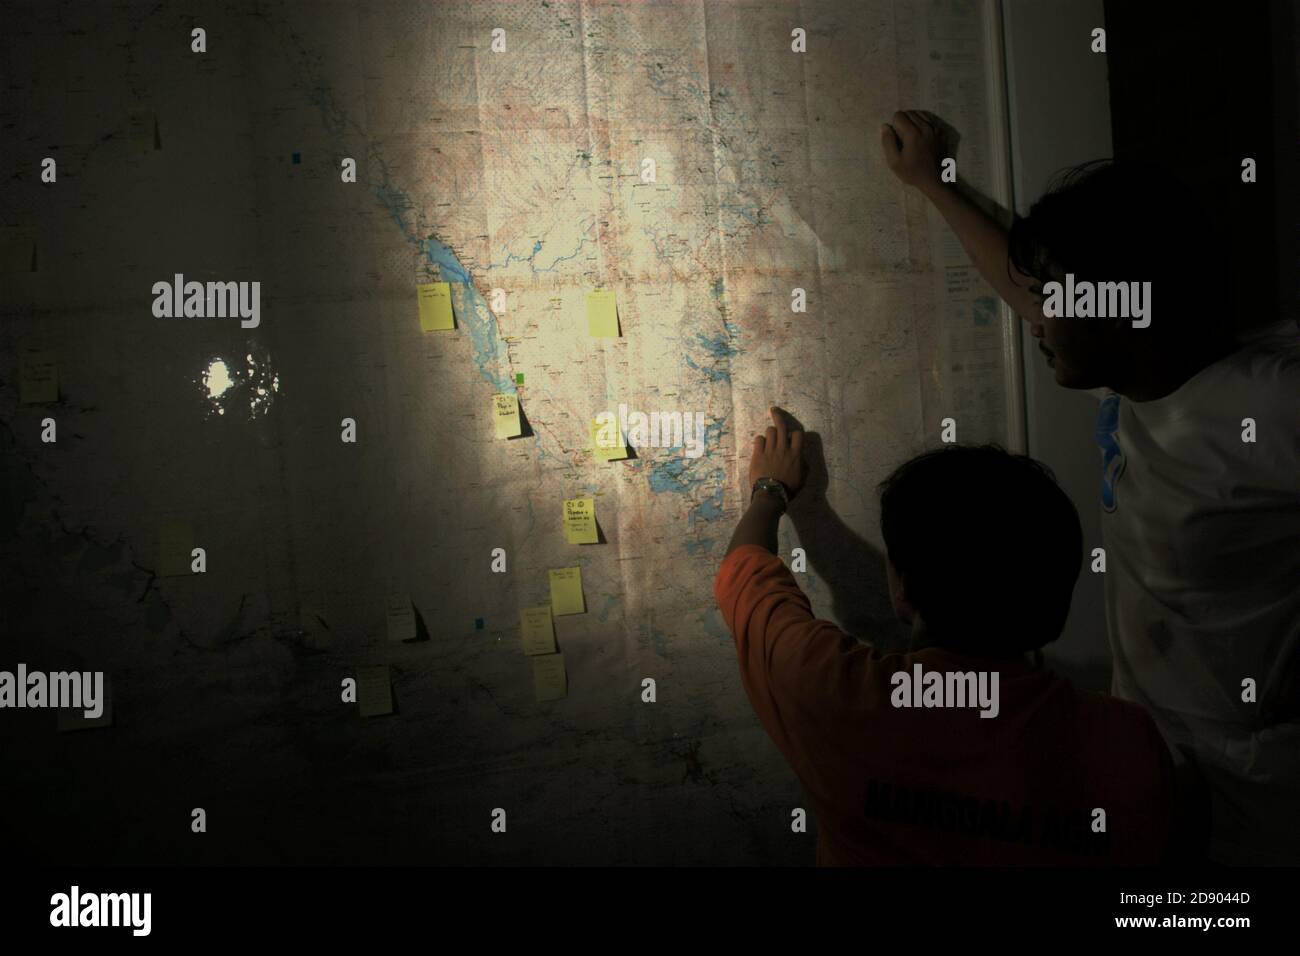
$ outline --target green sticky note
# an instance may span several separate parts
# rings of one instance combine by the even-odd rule
[[[524,385],[524,373],[516,373],[516,385]]]
[[[449,282],[435,282],[417,286],[420,323],[422,331],[451,330],[455,328]]]
[[[586,298],[589,335],[593,337],[619,337],[617,308],[615,294],[611,291],[596,290],[588,293]]]

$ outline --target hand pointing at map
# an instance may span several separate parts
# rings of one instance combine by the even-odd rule
[[[788,502],[803,488],[808,470],[803,452],[805,433],[788,412],[772,405],[769,410],[774,424],[754,437],[745,496],[747,507],[729,543],[727,554],[747,545],[757,545],[775,554],[777,548],[777,527]]]
[[[804,431],[790,421],[788,413],[773,405],[769,410],[774,424],[768,427],[765,433],[755,435],[749,468],[749,487],[762,477],[775,479],[784,485],[789,498],[793,499],[802,488],[807,474],[807,464],[803,455]]]

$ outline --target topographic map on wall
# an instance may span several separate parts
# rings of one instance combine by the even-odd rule
[[[941,419],[955,418],[960,441],[1008,441],[1003,320],[943,223],[884,168],[877,129],[898,108],[928,108],[960,130],[959,174],[983,192],[995,191],[984,5],[973,2],[469,2],[283,3],[267,0],[178,10],[167,4],[30,4],[4,36],[6,153],[22,171],[2,199],[7,248],[34,235],[35,269],[13,261],[3,277],[5,418],[14,619],[10,656],[108,671],[115,705],[111,729],[13,742],[32,759],[26,785],[44,785],[36,755],[55,752],[67,776],[169,762],[178,776],[229,801],[241,859],[686,863],[812,860],[810,836],[789,833],[800,788],[749,712],[710,585],[742,506],[750,439],[778,403],[820,437],[822,503],[781,528],[782,555],[803,546],[811,564],[801,580],[817,611],[867,639],[892,626],[881,588],[875,485],[899,461],[938,442]],[[538,703],[520,637],[520,610],[549,601],[548,569],[580,566],[586,613],[555,618],[568,697]],[[703,454],[647,446],[608,462],[592,450],[590,420],[619,408],[703,415]],[[151,287],[180,273],[189,281],[260,281],[260,320],[155,318]],[[167,795],[153,790],[121,807],[127,859],[185,859],[157,824]],[[390,667],[396,714],[366,721],[338,702],[340,678],[368,666]],[[59,401],[20,405],[19,357],[36,350],[56,357]],[[415,286],[449,281],[457,327],[422,332]],[[207,554],[207,573],[166,575],[158,550],[169,534],[192,538]],[[592,497],[602,543],[566,543],[562,502]],[[589,336],[585,295],[597,287],[616,293],[619,336]],[[499,441],[490,414],[496,393],[517,394],[525,434]],[[386,609],[394,593],[415,606],[419,640],[390,642]],[[490,841],[488,812],[509,806],[511,841]],[[58,419],[57,454],[40,442],[40,420]],[[38,181],[45,155],[58,159],[58,186]],[[354,806],[354,825],[340,832],[330,807]],[[206,30],[207,53],[191,52],[192,28]],[[491,573],[493,548],[507,553],[508,573]],[[342,419],[355,420],[357,442],[340,441]],[[657,702],[642,703],[645,677],[657,681]]]

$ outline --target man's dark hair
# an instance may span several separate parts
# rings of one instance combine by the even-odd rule
[[[1057,638],[1063,629],[1082,559],[1082,531],[1076,510],[1045,465],[1026,456],[1012,454],[994,445],[971,446],[953,445],[921,454],[901,465],[880,485],[882,533],[890,562],[904,579],[907,602],[923,617],[930,638],[941,647],[977,656],[1006,657],[1037,648]]]
[[[1044,283],[1072,272],[1076,281],[1103,282],[1151,281],[1154,307],[1161,319],[1151,326],[1155,334],[1217,336],[1230,334],[1232,324],[1223,265],[1222,232],[1196,194],[1167,170],[1130,160],[1096,160],[1059,172],[1025,217],[1015,217],[1009,232],[1007,265]],[[1053,265],[1063,274],[1059,277],[1051,274]]]

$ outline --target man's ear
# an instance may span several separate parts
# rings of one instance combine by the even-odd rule
[[[907,599],[905,576],[897,571],[891,560],[886,559],[889,593],[891,604],[897,617],[906,623],[912,623],[917,614]]]
[[[915,608],[911,603],[908,596],[908,590],[906,580],[906,576],[899,576],[899,605],[907,621],[912,622],[919,616]]]

